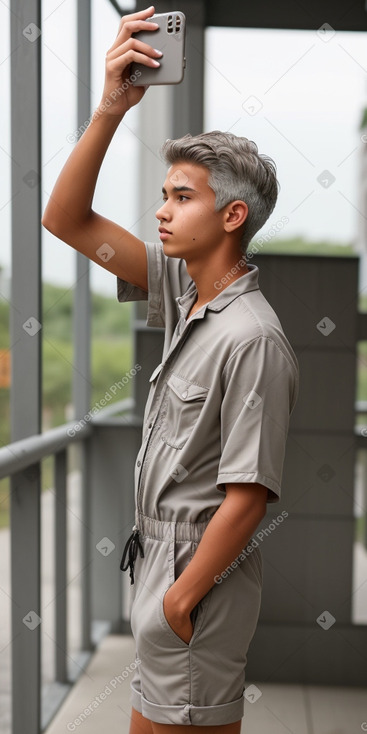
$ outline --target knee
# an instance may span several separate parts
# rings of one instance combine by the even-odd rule
[[[136,709],[132,708],[131,721],[130,725],[129,734],[153,734],[152,722],[146,718],[139,712]]]

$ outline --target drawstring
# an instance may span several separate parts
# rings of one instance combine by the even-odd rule
[[[132,535],[128,539],[124,549],[121,561],[120,566],[121,571],[126,571],[129,567],[130,571],[130,584],[134,584],[134,565],[137,555],[139,549],[141,558],[144,558],[143,548],[139,539],[139,531],[136,525],[134,525]],[[124,565],[125,559],[128,552],[128,560],[125,566]]]

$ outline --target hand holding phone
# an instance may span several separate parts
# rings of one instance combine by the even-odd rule
[[[183,80],[185,65],[186,65],[185,52],[186,19],[184,13],[177,11],[166,13],[156,14],[146,19],[150,22],[156,22],[159,27],[154,31],[143,30],[133,34],[138,40],[151,45],[163,53],[158,59],[161,65],[155,69],[140,63],[133,63],[131,67],[131,77],[138,77],[132,82],[134,86],[146,85],[177,84]]]
[[[143,86],[148,82],[142,82],[140,73],[133,76],[131,67],[133,63],[141,63],[143,68],[160,69],[158,61],[162,55],[156,51],[152,42],[155,32],[159,27],[156,23],[149,20],[154,12],[154,5],[145,10],[122,16],[115,41],[106,54],[106,62],[104,87],[101,99],[97,109],[104,114],[115,116],[123,116],[127,110],[138,103],[147,89]],[[147,42],[143,42],[133,35],[143,30],[147,37]]]

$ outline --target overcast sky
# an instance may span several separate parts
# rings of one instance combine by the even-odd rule
[[[361,219],[358,180],[361,159],[367,143],[362,141],[359,126],[363,107],[367,104],[367,45],[364,33],[330,33],[324,36],[316,31],[292,31],[225,29],[209,28],[206,33],[205,62],[205,131],[213,129],[227,130],[254,140],[260,151],[273,157],[277,165],[281,190],[276,208],[264,229],[264,233],[285,216],[289,220],[282,232],[282,237],[301,235],[313,241],[324,239],[342,243],[356,240]],[[75,88],[76,49],[75,28],[76,0],[49,0],[43,3],[44,12],[42,32],[43,54],[43,189],[44,205],[58,174],[73,146],[66,138],[76,129]],[[97,187],[94,205],[97,211],[139,234],[133,226],[139,215],[135,181],[130,182],[139,145],[134,133],[139,108],[129,111],[129,129],[121,125],[108,152]],[[10,116],[3,113],[9,106],[9,13],[3,0],[0,4],[0,84],[2,105],[0,163],[2,174],[0,184],[1,265],[10,266]],[[102,90],[105,54],[117,33],[118,15],[106,0],[93,0],[93,107],[98,103]],[[46,280],[66,284],[73,283],[75,252],[45,232],[43,251],[43,275]],[[92,287],[109,294],[115,294],[115,278],[98,266],[92,265]],[[121,185],[118,189],[110,185],[118,168]],[[152,215],[152,238],[156,238],[156,220]],[[125,182],[120,172],[125,169],[128,173]],[[163,183],[157,180],[157,197]],[[147,94],[155,95],[152,87]]]

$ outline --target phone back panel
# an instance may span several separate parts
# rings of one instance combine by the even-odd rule
[[[136,86],[148,84],[176,84],[181,82],[184,76],[185,60],[185,42],[186,20],[184,13],[176,10],[169,13],[157,14],[146,20],[158,22],[159,28],[155,31],[140,31],[133,35],[154,48],[162,51],[163,56],[158,58],[161,67],[153,68],[141,64],[133,63],[131,67],[132,75],[139,71],[138,78],[132,83]]]

